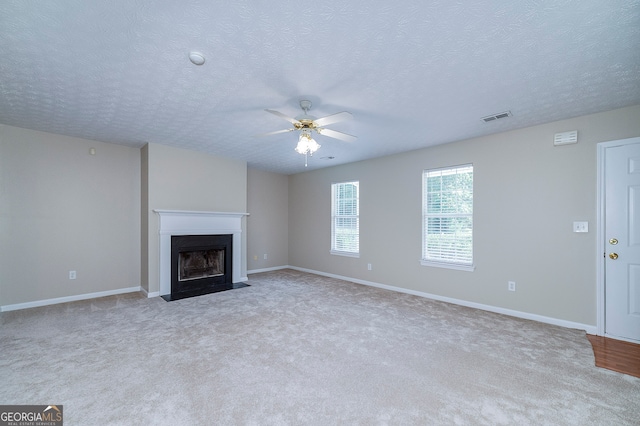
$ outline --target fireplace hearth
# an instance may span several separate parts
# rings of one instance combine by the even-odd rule
[[[165,300],[170,301],[244,287],[249,285],[242,283],[232,283],[233,234],[228,234],[222,235],[176,235],[171,237],[171,293],[162,296]]]

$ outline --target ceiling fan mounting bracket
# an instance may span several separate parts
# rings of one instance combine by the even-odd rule
[[[311,108],[312,104],[312,102],[308,100],[300,100],[299,105],[300,103],[300,106],[305,112],[306,115]]]

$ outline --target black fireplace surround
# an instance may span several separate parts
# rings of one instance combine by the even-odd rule
[[[176,300],[248,286],[243,283],[232,284],[232,256],[233,234],[223,235],[179,235],[171,237],[171,294],[161,296],[168,301]]]

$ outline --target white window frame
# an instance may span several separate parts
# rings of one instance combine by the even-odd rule
[[[330,252],[332,255],[336,255],[360,258],[359,247],[359,197],[360,193],[359,188],[359,181],[355,180],[349,181],[332,183],[331,188],[331,245]],[[338,249],[337,245],[336,222],[340,219],[356,219],[356,246],[355,250],[348,250]],[[348,215],[340,214],[337,210],[338,195],[337,191],[340,185],[354,184],[357,188],[356,199],[356,215]]]
[[[423,200],[422,204],[423,208],[422,219],[422,248],[421,265],[467,271],[472,271],[475,269],[473,253],[473,194],[474,190],[472,179],[471,195],[472,199],[471,212],[457,212],[436,213],[427,211],[428,195],[427,178],[429,174],[466,172],[465,170],[471,169],[472,178],[473,180],[473,164],[464,164],[460,165],[440,168],[423,170],[422,178],[423,188]],[[446,219],[459,217],[471,219],[471,247],[470,260],[451,258],[449,259],[437,256],[429,257],[427,253],[428,241],[428,230],[427,228],[428,218],[442,218]]]

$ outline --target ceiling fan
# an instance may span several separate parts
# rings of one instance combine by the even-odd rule
[[[320,146],[312,137],[312,133],[315,132],[321,135],[349,142],[355,141],[357,137],[341,132],[325,128],[324,126],[353,118],[352,114],[345,111],[319,118],[309,115],[309,111],[312,105],[311,101],[307,100],[300,100],[300,106],[304,113],[294,118],[288,116],[278,111],[267,109],[264,110],[284,119],[293,124],[293,128],[280,130],[263,134],[263,136],[271,135],[296,131],[300,132],[298,144],[295,149],[299,153],[305,155],[305,168],[307,165],[306,156],[312,156],[314,152],[318,150]]]

